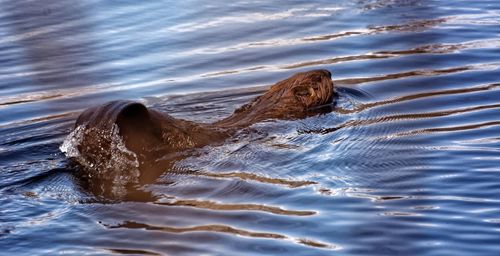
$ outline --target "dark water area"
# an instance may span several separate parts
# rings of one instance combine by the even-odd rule
[[[0,1],[0,255],[107,255],[112,254],[167,255],[499,255],[500,244],[500,1],[361,0],[357,1],[228,1],[39,1]],[[253,125],[254,133],[238,134],[221,145],[205,146],[169,168],[156,181],[139,188],[145,195],[119,200],[100,197],[85,188],[72,165],[60,148],[79,114],[84,108],[116,99],[135,100],[179,118],[209,123],[229,115],[234,109],[265,91],[268,86],[297,72],[320,68],[332,71],[337,97],[333,112],[292,121],[274,120]]]

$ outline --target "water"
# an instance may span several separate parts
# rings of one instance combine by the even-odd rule
[[[363,0],[359,1],[289,1],[285,4],[271,1],[234,1],[230,3],[193,1],[0,1],[0,254],[11,255],[95,254],[276,255],[497,255],[500,248],[500,118],[500,3],[496,1]],[[72,129],[77,116],[84,108],[115,99],[133,99],[181,118],[204,122],[215,121],[229,114],[237,107],[263,92],[268,86],[297,72],[324,67],[332,72],[338,96],[333,112],[296,121],[277,121],[254,124],[256,132],[238,135],[222,144],[203,148],[177,163],[155,182],[139,189],[144,194],[120,200],[99,197],[87,190],[59,148]]]

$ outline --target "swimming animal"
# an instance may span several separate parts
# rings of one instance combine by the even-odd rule
[[[331,106],[334,95],[334,88],[330,72],[326,70],[314,70],[306,72],[298,73],[273,85],[262,95],[235,110],[233,114],[228,117],[213,123],[200,123],[179,119],[154,109],[148,108],[141,103],[123,100],[109,102],[102,105],[91,107],[80,114],[75,124],[74,137],[78,137],[74,142],[78,153],[73,155],[74,160],[84,167],[86,175],[92,179],[113,179],[117,182],[114,176],[124,177],[129,176],[123,183],[140,180],[151,180],[158,176],[158,168],[163,168],[159,162],[173,160],[177,157],[182,157],[182,152],[216,143],[220,143],[237,132],[255,123],[272,119],[297,119],[316,114],[324,107]],[[138,171],[132,172],[135,167]]]

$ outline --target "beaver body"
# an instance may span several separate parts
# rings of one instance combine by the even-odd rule
[[[298,73],[272,86],[267,92],[235,110],[231,116],[211,124],[199,123],[174,118],[167,114],[146,107],[140,103],[129,101],[114,101],[87,109],[78,118],[75,124],[75,128],[79,129],[80,137],[77,142],[78,156],[75,160],[86,169],[87,176],[97,179],[108,179],[115,175],[123,175],[122,170],[117,169],[111,174],[102,170],[107,167],[114,153],[114,142],[113,133],[118,133],[122,139],[127,152],[134,156],[135,166],[139,171],[138,175],[140,179],[150,181],[158,176],[159,172],[165,171],[165,164],[161,164],[162,160],[169,161],[187,150],[222,142],[236,132],[257,122],[272,119],[296,119],[315,114],[316,108],[331,104],[334,95],[333,84],[330,71],[325,70],[315,70],[307,72]]]

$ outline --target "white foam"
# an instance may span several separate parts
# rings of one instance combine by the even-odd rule
[[[93,128],[88,128],[83,125],[79,126],[67,136],[60,148],[61,151],[69,158],[79,163],[83,168],[92,183],[102,186],[111,186],[111,188],[103,187],[103,190],[108,190],[117,195],[124,194],[126,185],[132,183],[137,183],[140,175],[138,158],[136,154],[128,149],[119,133],[118,125],[114,124],[111,130],[104,130]]]

